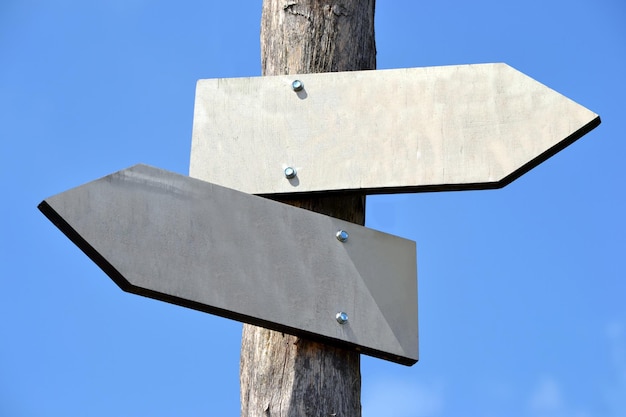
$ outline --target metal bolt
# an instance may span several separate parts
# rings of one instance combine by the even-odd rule
[[[336,319],[339,324],[344,324],[348,321],[348,317],[347,313],[343,312],[338,312],[336,315]]]
[[[336,238],[342,243],[347,241],[349,236],[349,235],[346,231],[342,230],[338,230],[336,234]]]
[[[284,174],[287,179],[293,179],[297,174],[296,169],[292,167],[288,167],[284,169]]]
[[[292,83],[292,89],[296,92],[301,91],[303,88],[304,87],[302,82],[299,80],[294,80]]]

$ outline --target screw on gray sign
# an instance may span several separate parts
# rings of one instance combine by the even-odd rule
[[[344,230],[340,230],[336,232],[336,239],[343,243],[347,241],[349,237],[349,234]]]
[[[348,321],[348,317],[347,313],[343,312],[338,312],[336,315],[336,321],[340,324],[344,324]]]

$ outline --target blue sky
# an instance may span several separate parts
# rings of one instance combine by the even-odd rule
[[[420,361],[411,368],[363,356],[363,416],[428,417],[432,416],[607,417],[626,415],[626,307],[624,170],[626,118],[624,110],[626,51],[626,5],[620,0],[424,1],[379,0],[375,17],[379,69],[493,62],[505,62],[601,115],[603,124],[573,145],[501,190],[368,197],[367,226],[417,241],[419,283]],[[132,0],[82,1],[3,0],[0,6],[0,166],[4,198],[0,210],[4,222],[0,252],[0,416],[174,416],[239,415],[238,365],[241,324],[123,292],[35,208],[41,199],[140,162],[187,174],[196,79],[260,75],[259,27],[261,0],[238,2]]]

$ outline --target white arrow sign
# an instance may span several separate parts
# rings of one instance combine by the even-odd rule
[[[498,188],[507,184],[584,135],[600,123],[599,116],[505,64],[482,64],[393,70],[291,75],[266,77],[200,80],[197,85],[190,170],[191,176],[249,193],[261,195],[303,193],[326,191],[352,191],[371,193]]]

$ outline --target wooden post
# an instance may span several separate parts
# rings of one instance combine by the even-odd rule
[[[335,416],[356,417],[361,415],[360,395],[361,391],[360,357],[358,352],[339,349],[282,333],[244,324],[242,339],[240,370],[241,398],[241,417]],[[327,72],[376,69],[376,56],[374,33],[374,18],[375,0],[263,0],[261,27],[261,54],[263,75]],[[353,195],[292,199],[280,198],[282,202],[363,225],[365,220],[365,195]]]

